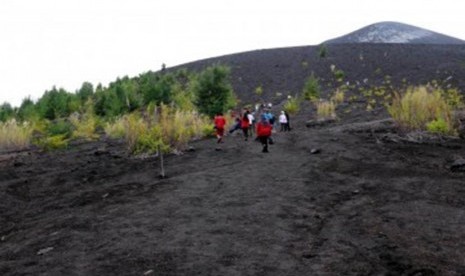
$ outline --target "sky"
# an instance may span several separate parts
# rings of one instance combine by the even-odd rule
[[[413,25],[465,40],[465,18],[463,14],[465,4],[460,0],[322,0],[319,1],[297,0],[279,1],[275,0],[2,0],[0,4],[0,103],[7,102],[17,107],[26,96],[36,101],[46,91],[55,86],[74,93],[85,81],[106,86],[118,77],[128,76],[133,77],[145,72],[160,70],[163,63],[168,67],[206,58],[253,50],[318,44],[332,38],[341,36],[371,24],[383,21],[395,21]]]

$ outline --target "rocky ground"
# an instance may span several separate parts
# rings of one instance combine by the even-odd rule
[[[167,179],[159,179],[159,157],[135,158],[127,155],[123,142],[103,139],[92,143],[74,143],[68,150],[48,153],[36,150],[0,153],[0,275],[465,275],[465,140],[419,134],[399,135],[382,106],[366,112],[366,100],[342,104],[337,112],[339,121],[307,128],[306,122],[315,117],[314,108],[304,105],[300,114],[292,118],[292,132],[274,134],[275,142],[268,154],[261,153],[260,145],[252,140],[246,141],[239,135],[227,136],[222,151],[216,151],[214,138],[193,142],[194,151],[165,157]],[[192,70],[219,61],[232,66],[233,86],[244,104],[262,100],[252,91],[261,84],[264,91],[263,98],[274,103],[274,112],[278,113],[285,96],[302,90],[303,82],[313,70],[322,80],[325,95],[336,86],[329,66],[334,65],[346,72],[346,82],[385,85],[386,75],[390,75],[393,84],[417,84],[436,79],[444,84],[465,88],[464,46],[386,45],[328,45],[328,57],[319,59],[317,46],[257,51],[202,61],[186,65]],[[347,93],[356,96],[358,86]]]

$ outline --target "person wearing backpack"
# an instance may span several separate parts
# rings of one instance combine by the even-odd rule
[[[261,142],[262,146],[262,152],[264,153],[268,153],[268,141],[271,137],[272,131],[272,127],[267,118],[265,114],[262,114],[260,122],[257,123],[257,127],[256,131],[257,135],[257,139]]]

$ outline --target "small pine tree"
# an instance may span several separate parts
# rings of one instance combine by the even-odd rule
[[[220,65],[215,65],[207,68],[198,75],[194,81],[193,79],[192,87],[196,100],[196,104],[200,112],[209,116],[212,117],[219,112],[224,112],[235,106],[235,98],[232,87],[229,81],[230,68]]]
[[[312,72],[310,76],[305,83],[303,90],[303,94],[305,99],[311,101],[312,101],[316,100],[320,98],[321,88],[319,83],[319,79],[315,76],[313,72]]]

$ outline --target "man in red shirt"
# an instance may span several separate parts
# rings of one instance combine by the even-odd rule
[[[261,143],[263,147],[263,148],[262,152],[267,153],[268,151],[268,141],[271,135],[272,131],[272,126],[268,121],[265,115],[263,114],[260,121],[257,125],[257,129],[256,134],[257,132],[257,137]]]
[[[222,143],[223,141],[224,132],[224,128],[226,124],[226,121],[221,112],[218,112],[214,119],[214,128],[216,129],[217,143]]]

